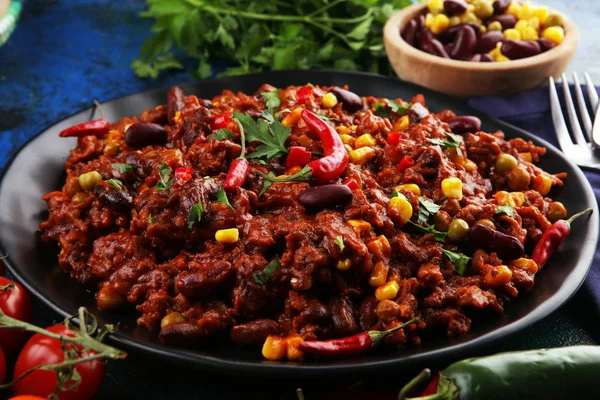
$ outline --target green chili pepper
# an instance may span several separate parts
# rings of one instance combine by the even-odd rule
[[[420,400],[505,400],[600,399],[600,346],[573,346],[568,347],[517,352],[510,352],[479,358],[472,358],[456,362],[440,373],[440,377],[435,394],[414,398]],[[405,388],[400,393],[398,400],[409,399],[403,396],[409,391]],[[414,387],[417,381],[413,380],[406,386]],[[427,378],[428,374],[421,372],[420,377]]]

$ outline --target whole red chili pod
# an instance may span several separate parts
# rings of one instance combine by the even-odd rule
[[[535,261],[540,269],[544,266],[553,253],[558,249],[570,232],[570,225],[574,220],[583,215],[593,212],[593,209],[589,208],[574,215],[567,220],[560,220],[551,225],[544,233],[536,245],[530,258]]]
[[[243,185],[248,175],[250,166],[248,162],[245,158],[245,136],[243,127],[240,122],[236,119],[234,119],[238,126],[240,131],[241,147],[241,152],[240,156],[231,163],[230,167],[223,186],[225,190],[232,190]]]
[[[109,132],[110,124],[107,120],[103,119],[98,119],[91,121],[80,123],[63,130],[59,133],[59,137],[74,137],[95,136],[99,137],[104,135]]]

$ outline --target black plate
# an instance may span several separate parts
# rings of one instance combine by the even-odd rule
[[[468,352],[518,331],[548,315],[569,299],[581,285],[591,264],[598,237],[598,210],[592,189],[581,171],[550,144],[519,129],[471,109],[461,102],[397,80],[368,74],[324,71],[278,71],[199,82],[182,86],[185,93],[211,98],[225,89],[252,93],[266,82],[278,87],[307,84],[340,85],[348,84],[352,90],[362,95],[409,99],[417,93],[423,93],[430,108],[434,111],[450,109],[459,114],[476,115],[482,119],[484,131],[503,130],[508,137],[522,137],[549,149],[539,166],[552,173],[567,171],[568,178],[564,187],[553,191],[552,196],[564,203],[570,212],[592,207],[595,215],[587,221],[576,222],[576,227],[561,248],[536,279],[536,284],[531,294],[524,294],[507,306],[506,314],[475,319],[471,332],[464,337],[426,339],[421,346],[395,351],[379,352],[358,358],[336,361],[293,363],[263,361],[259,349],[239,348],[225,341],[193,349],[179,349],[159,345],[156,333],[136,326],[137,313],[107,313],[96,309],[94,295],[53,267],[56,258],[42,252],[36,233],[39,222],[46,216],[46,204],[41,200],[42,194],[60,188],[64,180],[63,163],[76,139],[59,139],[57,135],[64,128],[91,118],[91,110],[79,112],[42,132],[29,141],[13,158],[4,171],[0,189],[0,247],[8,256],[6,263],[10,271],[33,293],[51,308],[65,316],[74,314],[79,306],[85,306],[96,315],[102,323],[120,323],[120,331],[110,339],[116,345],[180,363],[232,373],[294,375],[365,372],[387,367],[409,367],[463,356]],[[111,121],[138,114],[165,102],[167,89],[159,89],[110,101],[101,105]]]

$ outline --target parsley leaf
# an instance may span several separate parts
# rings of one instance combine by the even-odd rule
[[[110,179],[105,182],[117,190],[121,190],[122,188],[122,183],[120,180],[114,179]]]
[[[403,114],[407,111],[410,106],[410,103],[403,103],[402,105],[398,104],[395,100],[385,99],[385,103],[377,103],[372,106],[374,110],[376,115],[382,118],[391,118],[390,112],[398,114]]]
[[[512,206],[508,203],[505,203],[507,204],[497,206],[495,210],[495,214],[499,214],[503,213],[510,217],[515,216],[516,212]]]
[[[256,121],[249,115],[235,112],[234,117],[238,119],[243,127],[246,135],[246,141],[249,142],[257,141],[263,144],[258,146],[254,152],[246,156],[248,158],[271,158],[280,156],[289,152],[284,143],[291,133],[291,129],[284,126],[278,121],[274,121],[270,124],[264,119],[260,118]]]
[[[432,216],[440,210],[441,206],[438,205],[430,199],[425,198],[427,197],[419,196],[419,206],[420,204],[418,215],[418,223],[423,224],[427,222],[431,216]]]
[[[280,89],[279,89],[269,92],[264,92],[261,94],[265,101],[265,105],[267,109],[272,110],[278,108],[281,103],[281,101],[278,95],[280,91]]]
[[[456,148],[457,155],[462,157],[463,155],[462,151],[459,146],[462,142],[462,138],[458,135],[447,132],[445,133],[449,140],[447,141],[436,138],[429,139],[430,143],[444,147],[449,148]]]
[[[408,109],[410,107],[410,103],[405,102],[401,105],[399,104],[394,100],[388,100],[392,112],[400,114],[404,114]]]
[[[149,224],[153,224],[157,221],[156,220],[150,213],[148,216],[148,222]]]
[[[264,178],[263,186],[260,192],[259,193],[259,197],[261,196],[272,186],[273,182],[273,181],[266,178]],[[273,172],[269,172],[268,177],[274,178],[276,177],[274,173]]]
[[[463,276],[466,270],[467,265],[471,258],[461,253],[456,253],[442,248],[441,250],[443,254],[447,256],[454,266],[457,274]]]
[[[202,204],[199,200],[199,202],[191,207],[187,217],[187,221],[188,229],[191,230],[193,229],[193,225],[201,220],[201,217],[204,210]]]
[[[433,225],[426,227],[416,224],[412,221],[408,221],[410,224],[414,226],[418,230],[423,233],[433,233],[436,241],[440,242],[445,243],[445,240],[448,233],[446,232],[437,231]]]
[[[233,139],[235,136],[235,134],[229,130],[224,128],[222,128],[214,132],[208,137],[209,141],[215,140],[219,141],[227,139]]]
[[[234,209],[230,203],[227,197],[227,195],[223,187],[220,187],[216,193],[215,194],[215,195],[217,199],[217,203],[225,204],[228,207],[233,211],[234,211]]]
[[[135,166],[131,164],[117,163],[112,163],[111,166],[118,171],[122,173],[126,173],[127,172],[135,169]]]
[[[391,198],[398,197],[400,198],[408,201],[408,198],[407,200],[406,196],[399,192],[395,191],[394,191],[391,196]]]
[[[170,189],[175,181],[175,177],[170,180],[171,170],[169,166],[165,164],[159,165],[159,174],[160,178],[159,182],[155,186],[155,190],[160,191],[164,191]]]
[[[255,283],[259,285],[264,286],[269,280],[273,274],[281,265],[280,260],[274,259],[261,271],[255,274],[254,279]]]
[[[343,251],[345,247],[344,241],[342,237],[343,236],[337,236],[335,239],[334,243],[339,247],[341,253]]]

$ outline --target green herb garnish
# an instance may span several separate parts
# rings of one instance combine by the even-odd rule
[[[272,110],[278,108],[281,103],[281,101],[278,95],[280,91],[279,89],[269,92],[264,92],[261,94],[265,101],[265,105],[267,109]]]
[[[121,190],[122,188],[122,183],[120,180],[114,179],[110,179],[105,182],[117,190]]]
[[[117,163],[112,163],[111,166],[115,169],[121,173],[125,173],[135,169],[135,166],[131,164]]]
[[[467,265],[471,258],[461,253],[457,253],[441,248],[442,253],[447,256],[454,266],[457,274],[462,276],[466,272]]]
[[[170,179],[171,174],[171,170],[169,166],[165,164],[159,165],[159,174],[160,180],[155,186],[155,190],[160,191],[164,191],[170,189],[175,181],[175,178]]]
[[[341,253],[343,251],[345,247],[344,241],[342,237],[343,236],[337,236],[335,239],[334,243],[339,247]]]
[[[153,224],[157,221],[156,220],[150,213],[148,216],[148,222],[149,224]]]
[[[374,110],[376,115],[382,118],[390,118],[390,112],[398,114],[403,114],[407,111],[410,106],[410,103],[403,103],[402,105],[398,104],[395,100],[387,99],[385,103],[377,103],[372,106]]]
[[[446,232],[437,231],[433,225],[426,227],[416,224],[411,221],[407,221],[412,225],[418,230],[423,233],[433,233],[436,241],[443,243],[445,243],[445,240],[448,233]]]
[[[235,134],[229,130],[224,128],[222,128],[214,132],[208,137],[209,141],[215,140],[219,141],[227,139],[233,139],[235,136]]]
[[[419,198],[419,203],[420,205],[418,213],[418,223],[421,225],[427,222],[429,218],[439,211],[441,207],[431,200],[425,197],[421,196]]]
[[[254,281],[259,285],[264,286],[269,280],[273,274],[281,265],[280,260],[274,259],[261,271],[254,275]]]
[[[265,158],[267,159],[280,156],[289,153],[285,143],[291,132],[291,129],[284,126],[278,121],[274,120],[270,123],[264,119],[260,118],[256,121],[249,115],[235,112],[233,117],[237,118],[243,127],[246,135],[246,142],[252,142],[257,141],[262,143],[254,152],[246,156],[248,158]]]
[[[204,210],[201,202],[199,200],[199,202],[191,207],[187,217],[187,221],[188,229],[191,230],[193,229],[193,225],[197,222],[201,221],[202,214]]]
[[[217,198],[216,202],[219,203],[223,204],[230,208],[233,212],[234,210],[228,199],[227,195],[223,187],[220,187],[216,193],[215,194],[216,198]]]
[[[516,212],[512,206],[508,203],[505,203],[507,204],[497,206],[495,210],[495,214],[501,214],[503,213],[510,217],[515,216]]]
[[[461,136],[447,132],[445,133],[449,140],[445,141],[437,138],[429,139],[430,143],[444,147],[449,148],[456,148],[456,152],[458,156],[463,156],[462,150],[459,147],[463,140]]]

